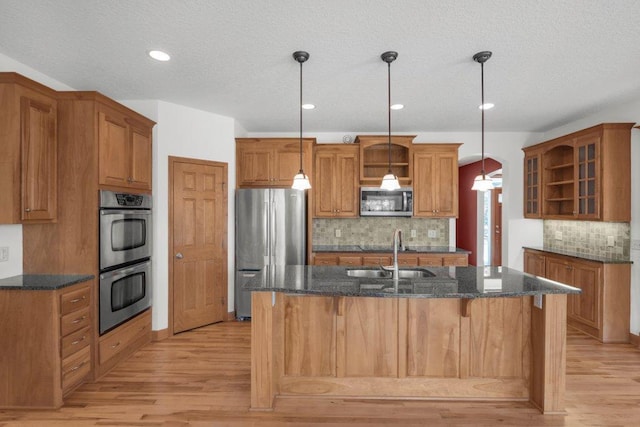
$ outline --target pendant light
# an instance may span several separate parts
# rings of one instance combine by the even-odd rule
[[[471,189],[484,192],[493,189],[493,184],[491,178],[487,176],[485,171],[484,154],[485,128],[485,113],[486,105],[484,99],[484,64],[491,56],[493,52],[487,51],[477,52],[473,57],[473,60],[481,64],[481,100],[482,128],[481,134],[482,142],[482,165],[481,174],[475,177],[473,185]]]
[[[400,188],[400,185],[397,177],[392,173],[391,166],[391,94],[390,71],[390,64],[398,57],[398,53],[394,51],[388,51],[381,54],[381,59],[388,64],[388,115],[388,173],[383,177],[380,189],[383,190],[396,190]]]
[[[300,168],[299,173],[295,175],[293,180],[292,189],[301,190],[306,190],[311,188],[311,186],[308,177],[303,170],[303,156],[302,133],[302,115],[303,111],[302,96],[302,64],[309,59],[309,53],[302,51],[297,51],[293,53],[293,57],[300,65],[300,105],[299,109],[300,113],[300,125],[299,144]]]

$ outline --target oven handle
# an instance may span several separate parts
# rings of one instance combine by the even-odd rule
[[[100,274],[100,279],[104,279],[111,278],[128,275],[134,272],[146,270],[150,265],[151,261],[145,261],[145,262],[138,264],[122,269],[118,269],[104,273]]]
[[[151,210],[145,209],[132,209],[126,210],[106,209],[100,209],[100,215],[143,215],[148,216],[152,215]]]

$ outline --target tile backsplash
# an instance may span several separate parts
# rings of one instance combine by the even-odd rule
[[[397,227],[403,231],[403,244],[418,246],[449,246],[449,219],[412,218],[392,217],[388,218],[378,217],[372,218],[324,219],[313,219],[313,245],[391,245],[393,232]],[[416,237],[411,237],[411,230],[415,230]],[[337,233],[341,237],[336,237]]]
[[[545,220],[543,228],[543,245],[548,248],[569,251],[585,255],[604,256],[619,260],[630,260],[630,223],[593,222],[587,221]]]

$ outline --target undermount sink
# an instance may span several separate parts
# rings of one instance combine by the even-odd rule
[[[392,278],[392,271],[387,271],[372,269],[351,269],[347,271],[347,275],[353,277],[377,278],[388,279]],[[422,278],[435,276],[432,272],[422,269],[400,269],[398,272],[398,278],[401,279]]]

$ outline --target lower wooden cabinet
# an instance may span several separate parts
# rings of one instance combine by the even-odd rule
[[[375,266],[382,265],[387,266],[393,264],[393,255],[388,253],[349,253],[326,252],[322,253],[315,253],[313,257],[313,265],[336,266]],[[419,266],[424,267],[459,266],[468,266],[468,254],[452,253],[429,254],[421,253],[400,253],[398,256],[398,266],[413,267]]]
[[[92,372],[93,327],[91,290],[95,285],[95,279],[57,290],[14,290],[8,289],[0,291],[0,311],[2,318],[0,325],[0,399],[0,407],[59,408],[63,403],[63,397],[79,386]]]
[[[525,249],[524,255],[525,267],[525,272],[563,283],[581,289],[581,294],[568,294],[567,305],[568,324],[596,338],[605,343],[629,342],[630,302],[630,277],[631,271],[629,263],[602,263],[530,249]]]
[[[137,350],[151,341],[151,308],[115,329],[100,337],[98,347],[98,365],[97,363],[98,376],[103,375],[115,366],[119,362],[129,357]]]

